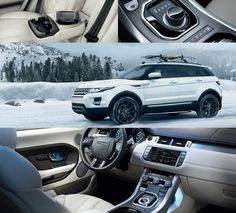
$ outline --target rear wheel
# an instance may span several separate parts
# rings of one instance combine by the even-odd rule
[[[201,118],[210,118],[216,116],[218,113],[220,108],[220,104],[218,98],[214,95],[210,94],[206,94],[208,95],[203,96],[199,102],[199,106],[197,111],[197,115]]]
[[[85,118],[91,121],[99,121],[103,120],[108,116],[90,116],[84,115]]]
[[[112,106],[111,109],[110,113],[110,117],[114,123],[119,124],[127,124],[135,122],[139,117],[140,113],[140,109],[139,105],[137,101],[131,97],[120,97],[122,98],[118,98]]]

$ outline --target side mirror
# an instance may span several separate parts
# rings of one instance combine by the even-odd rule
[[[161,73],[157,71],[158,72],[153,72],[148,75],[149,78],[152,79],[157,79],[162,77]]]

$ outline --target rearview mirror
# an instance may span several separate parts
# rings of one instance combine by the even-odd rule
[[[157,79],[162,77],[161,73],[157,71],[158,72],[153,72],[148,75],[149,78],[152,79]]]

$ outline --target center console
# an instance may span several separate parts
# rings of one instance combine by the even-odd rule
[[[126,41],[153,42],[173,41],[184,42],[236,42],[236,28],[224,22],[207,11],[194,0],[119,0],[119,23],[121,28],[119,36],[122,41]],[[126,40],[128,36],[130,40]]]
[[[131,197],[129,199],[110,210],[109,212],[114,213],[140,213],[161,212],[167,212],[167,211],[175,196],[175,193],[179,185],[179,178],[173,174],[172,174],[151,169],[145,169],[144,173],[143,173],[135,190]]]

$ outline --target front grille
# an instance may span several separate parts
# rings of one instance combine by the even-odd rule
[[[88,88],[77,88],[74,93],[74,95],[84,95],[88,94],[90,89]]]

